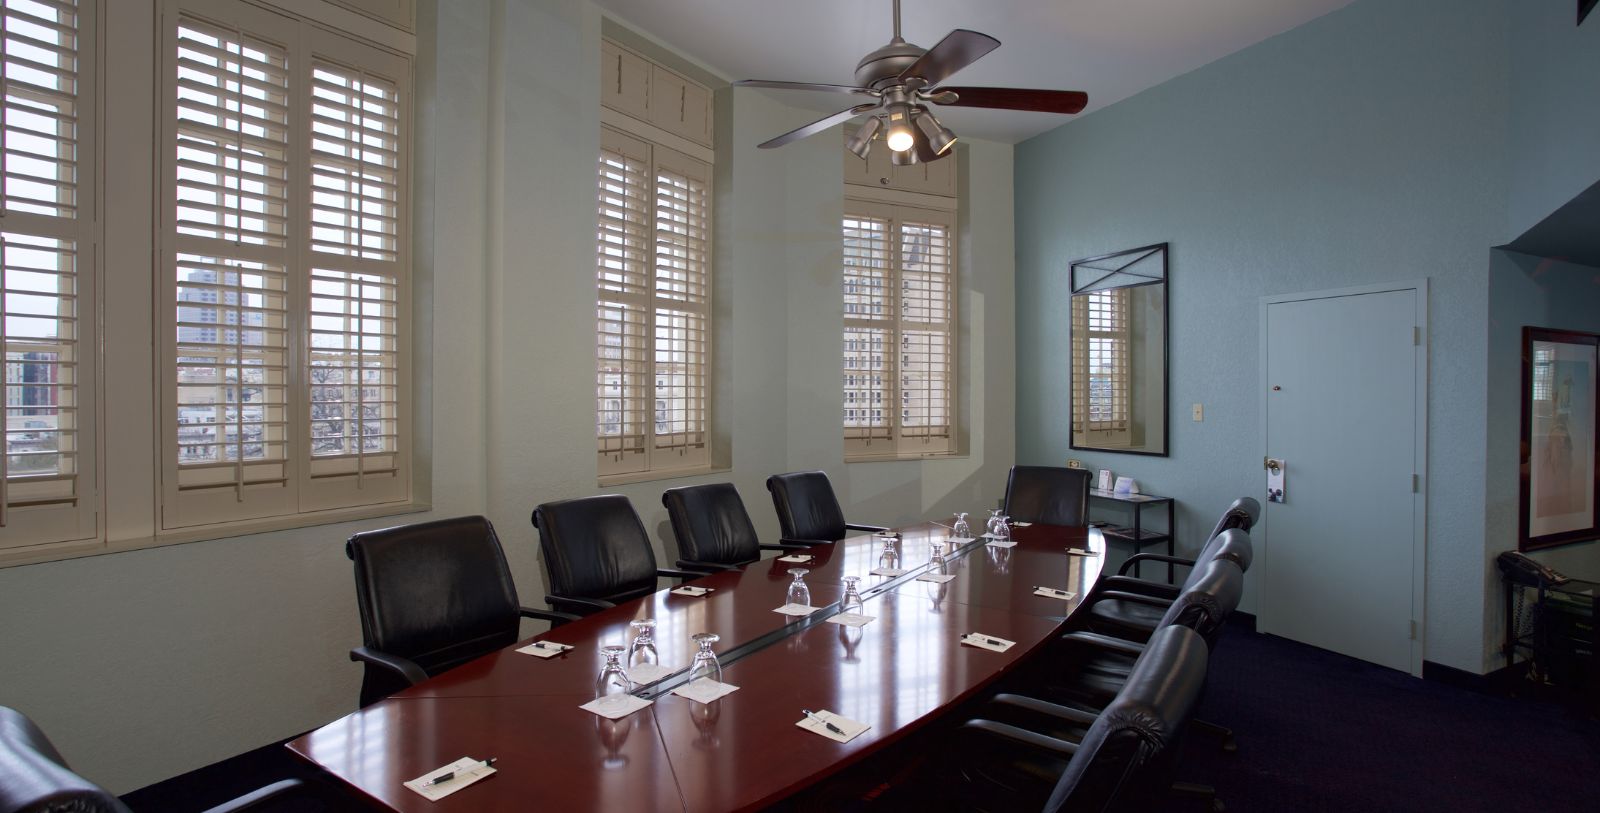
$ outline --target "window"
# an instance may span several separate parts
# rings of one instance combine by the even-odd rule
[[[843,247],[842,289],[845,321],[843,336],[843,429],[847,458],[940,455],[954,452],[954,410],[955,258],[953,213],[847,199],[842,231]]]
[[[1130,288],[1119,288],[1092,292],[1072,297],[1072,336],[1075,364],[1072,375],[1074,430],[1117,433],[1128,430],[1130,359],[1129,328]]]
[[[704,468],[710,466],[709,435],[711,165],[605,126],[598,163],[597,300],[597,445],[599,474],[610,475]]]
[[[167,31],[163,166],[169,207],[163,214],[164,336],[162,527],[167,529],[401,501],[408,498],[405,339],[407,293],[405,135],[409,66],[404,58],[245,3],[206,3],[202,14],[178,2]]]
[[[0,282],[0,337],[5,359],[5,454],[0,456],[0,549],[96,537],[95,399],[94,270],[99,232],[95,191],[94,5],[70,0],[4,0],[0,5],[0,48],[5,94],[0,113],[0,152],[5,157],[0,192],[4,212],[0,227]]]

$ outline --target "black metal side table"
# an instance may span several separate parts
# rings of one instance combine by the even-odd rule
[[[1175,526],[1175,502],[1174,498],[1145,494],[1118,494],[1112,491],[1089,489],[1090,498],[1122,504],[1131,508],[1133,520],[1131,528],[1103,528],[1102,533],[1107,539],[1131,543],[1136,554],[1146,545],[1166,542],[1166,555],[1175,556],[1175,546],[1173,533]],[[1142,515],[1144,507],[1163,504],[1166,509],[1166,529],[1162,531],[1151,531],[1143,528]],[[1168,563],[1168,581],[1173,583],[1175,571],[1173,564]],[[1134,575],[1140,577],[1141,562],[1135,562]]]

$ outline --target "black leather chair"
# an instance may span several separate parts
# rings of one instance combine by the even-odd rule
[[[1118,580],[1121,589],[1131,590],[1157,596],[1176,597],[1177,589],[1167,583],[1129,577],[1126,573],[1140,562],[1149,561],[1183,566],[1192,568],[1199,562],[1208,561],[1215,552],[1214,543],[1223,532],[1234,528],[1249,533],[1260,516],[1260,505],[1254,498],[1242,497],[1235,500],[1222,515],[1198,555],[1193,559],[1158,554],[1138,553],[1123,562],[1114,578]],[[1241,557],[1239,550],[1230,551],[1229,556],[1233,557],[1242,570],[1248,571],[1251,561],[1249,548],[1245,548]]]
[[[1181,587],[1121,576],[1102,577],[1086,598],[1085,617],[1088,629],[1134,641],[1144,641],[1157,628],[1171,603],[1200,577],[1207,563],[1218,560],[1231,562],[1244,573],[1253,561],[1253,546],[1246,531],[1231,527],[1213,538],[1192,562],[1189,576]]]
[[[132,813],[117,797],[73,772],[51,742],[29,718],[13,709],[0,706],[0,813]],[[290,779],[272,784],[232,801],[210,809],[207,813],[237,813],[270,809],[269,803],[309,795],[307,787],[300,780]]]
[[[766,481],[780,524],[782,542],[814,544],[840,541],[851,530],[878,532],[889,530],[886,526],[868,525],[846,522],[842,510],[826,474],[820,470],[772,475]]]
[[[759,559],[761,550],[798,550],[809,546],[795,543],[764,544],[759,542],[755,529],[736,489],[730,482],[667,489],[662,496],[679,548],[678,568],[708,572],[736,569]]]
[[[963,778],[960,788],[966,806],[982,810],[1107,811],[1141,811],[1159,809],[1171,784],[1171,774],[1180,741],[1204,687],[1208,656],[1207,647],[1199,635],[1184,626],[1170,626],[1156,635],[1114,699],[1097,714],[1025,698],[1003,696],[985,710],[985,714],[1021,707],[1029,716],[1048,718],[1083,732],[1077,737],[1059,738],[994,719],[971,719],[956,730],[964,741],[950,767]]]
[[[522,607],[500,543],[490,522],[478,515],[358,533],[349,538],[345,550],[353,562],[364,645],[352,650],[350,657],[366,666],[360,700],[363,707],[388,695],[519,640],[520,617],[548,620],[556,624],[578,619],[575,615]]]
[[[1005,498],[1004,513],[1016,521],[1072,526],[1084,525],[1087,521],[1089,484],[1091,476],[1089,470],[1032,466],[1013,466],[1009,474]]]
[[[541,548],[549,574],[551,593],[544,598],[553,608],[586,616],[655,592],[657,577],[691,579],[706,575],[698,572],[659,568],[645,527],[626,496],[604,495],[544,503],[533,511],[532,522],[539,532]]]

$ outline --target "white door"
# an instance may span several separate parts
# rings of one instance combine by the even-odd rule
[[[1425,407],[1423,332],[1426,288],[1264,299],[1264,413],[1266,456],[1285,461],[1284,502],[1264,501],[1261,630],[1400,670],[1420,671],[1420,645],[1414,648],[1420,611],[1421,459]]]

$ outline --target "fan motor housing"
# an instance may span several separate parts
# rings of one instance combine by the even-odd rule
[[[857,86],[876,88],[898,78],[901,73],[917,61],[927,50],[900,39],[896,39],[888,44],[868,54],[859,62],[854,75]]]

